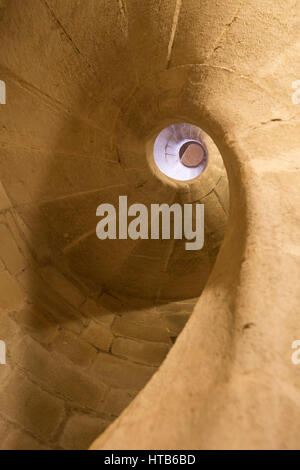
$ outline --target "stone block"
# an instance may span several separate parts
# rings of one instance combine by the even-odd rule
[[[107,395],[104,401],[103,407],[103,411],[114,416],[118,416],[130,403],[132,401],[136,394],[132,391],[125,390],[112,388]]]
[[[10,209],[12,205],[11,202],[8,197],[4,187],[2,183],[0,181],[0,211],[2,211]]]
[[[161,317],[160,313],[156,308],[152,308],[152,309],[147,308],[147,309],[136,310],[132,309],[129,311],[125,312],[122,316],[123,319],[124,317],[124,321],[130,321],[147,326],[161,326]]]
[[[71,450],[87,450],[92,443],[105,429],[109,423],[103,419],[91,416],[84,414],[78,414],[71,416],[66,425],[62,435],[60,439],[60,444],[64,449]]]
[[[101,305],[97,303],[94,299],[89,298],[84,303],[81,308],[81,311],[87,316],[94,319],[95,321],[106,324],[108,326],[109,326],[113,323],[115,316],[115,315]]]
[[[0,224],[0,241],[1,239],[0,248],[0,257],[9,272],[13,275],[20,271],[26,267],[26,261],[24,257],[21,253],[9,229],[4,224]]]
[[[95,410],[99,409],[107,387],[98,380],[96,381],[67,364],[62,361],[62,356],[53,352],[48,351],[30,338],[25,338],[18,344],[18,350],[15,354],[15,359],[19,367],[25,370],[32,377],[34,381],[38,381],[44,388],[79,407]]]
[[[97,354],[97,350],[92,346],[78,337],[79,336],[66,331],[60,332],[55,341],[52,345],[52,349],[57,353],[62,354],[75,364],[82,367],[87,367],[92,363],[95,358]]]
[[[2,449],[1,444],[4,441],[12,427],[9,423],[2,418],[0,416],[0,449]]]
[[[122,312],[122,308],[123,308],[121,301],[109,294],[105,293],[101,296],[101,297],[100,301],[104,308],[114,313],[118,313]]]
[[[162,342],[169,343],[170,341],[168,333],[164,328],[157,327],[153,325],[150,326],[136,323],[124,317],[120,317],[115,320],[112,330],[116,336],[121,336],[130,338],[135,339],[139,339],[147,341]]]
[[[189,313],[184,312],[182,313],[167,314],[164,316],[164,320],[165,326],[171,337],[177,337],[180,333],[184,327],[186,323],[190,317]]]
[[[42,444],[37,440],[33,437],[27,433],[21,430],[13,430],[2,442],[1,449],[4,450],[52,450],[47,446]]]
[[[21,309],[24,305],[26,300],[26,296],[24,292],[14,278],[6,271],[2,271],[0,274],[0,308],[7,312]]]
[[[77,333],[79,333],[84,327],[86,321],[79,311],[73,307],[60,296],[51,286],[46,283],[32,270],[26,270],[18,275],[18,280],[22,286],[30,295],[30,299],[38,311],[49,313],[58,323],[62,324],[65,328]]]
[[[0,407],[4,415],[10,420],[20,425],[33,433],[48,439],[57,431],[65,415],[64,405],[61,400],[42,390],[27,379],[21,375],[14,374],[10,381],[5,387],[0,396]]]
[[[24,329],[35,339],[40,342],[45,343],[50,343],[55,337],[57,333],[58,329],[58,324],[49,317],[42,313],[32,305],[27,305],[23,310],[14,313],[13,317],[16,322],[20,327]]]
[[[118,338],[114,340],[112,348],[112,352],[114,355],[121,356],[128,359],[139,363],[146,364],[152,366],[159,366],[166,356],[171,346],[163,343],[156,343],[147,341],[138,341],[125,338]]]
[[[109,327],[100,324],[93,321],[91,321],[88,327],[83,331],[82,336],[87,342],[99,349],[105,351],[109,351],[114,337]]]
[[[108,354],[100,353],[91,370],[106,383],[112,387],[128,389],[139,390],[146,384],[156,370],[156,368],[132,363],[129,361],[118,358]]]
[[[85,297],[81,291],[70,281],[53,266],[47,266],[38,270],[40,274],[45,281],[66,300],[73,306],[78,308],[84,301]]]

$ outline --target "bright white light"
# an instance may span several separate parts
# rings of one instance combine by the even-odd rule
[[[201,129],[191,124],[181,123],[183,124],[174,124],[162,130],[156,139],[154,145],[154,160],[160,171],[169,177],[181,181],[186,181],[194,179],[202,173],[206,167],[208,160],[207,151],[205,146],[201,139]],[[186,167],[181,161],[179,154],[180,148],[187,142],[192,142],[201,143],[202,147],[205,151],[205,157],[197,167]]]
[[[0,80],[0,104],[6,104],[6,85],[4,81]]]

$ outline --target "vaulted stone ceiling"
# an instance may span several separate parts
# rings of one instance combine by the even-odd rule
[[[152,29],[153,38],[165,21],[172,23],[171,11],[175,8],[175,3],[168,6],[134,2],[123,9],[122,2],[91,2],[84,8],[82,2],[42,1],[29,8],[19,2],[8,2],[0,33],[3,46],[2,75],[8,86],[9,103],[6,108],[2,142],[7,144],[1,160],[2,181],[17,213],[30,232],[28,240],[38,262],[56,264],[61,269],[69,269],[95,292],[103,289],[139,297],[177,299],[198,296],[205,284],[224,234],[229,204],[226,172],[215,145],[210,140],[211,165],[201,179],[191,184],[162,181],[151,171],[152,140],[165,123],[196,119],[189,111],[190,100],[184,96],[190,86],[189,68],[171,67],[166,56],[170,38],[165,33],[163,43],[150,44],[137,18],[143,18]],[[128,195],[128,203],[185,203],[206,202],[206,245],[201,252],[186,253],[182,243],[169,240],[159,241],[106,240],[100,243],[96,236],[96,208],[101,203],[112,203],[118,207],[118,195]],[[155,62],[155,66],[145,68],[144,58],[148,54]],[[133,47],[136,40],[139,47]]]

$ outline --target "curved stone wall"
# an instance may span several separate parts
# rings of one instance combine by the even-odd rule
[[[2,12],[0,33],[4,53],[1,60],[0,73],[7,86],[7,104],[1,108],[1,151],[0,248],[1,270],[0,277],[1,339],[7,345],[7,365],[1,366],[0,427],[2,449],[67,449],[86,448],[121,412],[144,386],[163,361],[186,322],[209,276],[224,235],[229,205],[228,182],[222,159],[213,141],[205,136],[211,162],[200,180],[184,183],[160,178],[153,166],[153,140],[166,119],[179,119],[179,112],[165,113],[161,101],[159,119],[156,104],[173,82],[162,76],[160,87],[151,81],[145,87],[138,84],[135,67],[128,68],[121,55],[130,56],[129,44],[112,54],[114,30],[119,42],[125,34],[117,30],[124,22],[123,12],[110,4],[109,13],[102,25],[95,21],[93,34],[78,30],[86,4],[71,2],[21,2],[16,0],[5,4]],[[185,251],[185,240],[98,240],[96,236],[96,207],[103,202],[117,204],[119,195],[128,195],[128,204],[139,202],[149,207],[151,203],[205,203],[206,217],[205,247],[199,251]],[[87,22],[93,22],[93,8],[103,18],[99,2],[91,2]],[[142,114],[146,104],[153,108],[146,122]],[[94,50],[94,37],[99,37],[98,49]],[[129,89],[124,82],[124,75],[128,72]],[[122,67],[117,76],[115,67]]]
[[[299,110],[291,101],[291,84],[295,76],[295,63],[299,41],[299,9],[295,2],[265,1],[238,2],[225,2],[203,2],[203,9],[197,9],[198,2],[182,2],[169,62],[172,72],[187,76],[187,83],[182,94],[182,111],[188,121],[200,124],[214,138],[224,158],[230,183],[231,207],[226,236],[212,274],[189,321],[159,371],[116,422],[94,443],[93,448],[110,449],[290,449],[299,447],[299,373],[291,359],[291,343],[299,335],[298,308],[300,297],[295,287],[299,282],[299,251],[295,244],[299,233],[298,215],[299,193],[294,189],[299,183]]]

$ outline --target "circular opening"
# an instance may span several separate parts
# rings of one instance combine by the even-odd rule
[[[191,124],[182,123],[180,124],[174,124],[162,130],[155,140],[154,147],[154,161],[161,172],[167,176],[178,181],[184,181],[193,180],[201,174],[207,166],[208,160],[208,151],[202,139],[204,132],[198,127]]]
[[[183,144],[179,151],[179,156],[182,164],[187,167],[192,168],[199,166],[205,157],[205,151],[203,147],[200,143],[198,143],[191,141],[193,142],[187,142]]]

